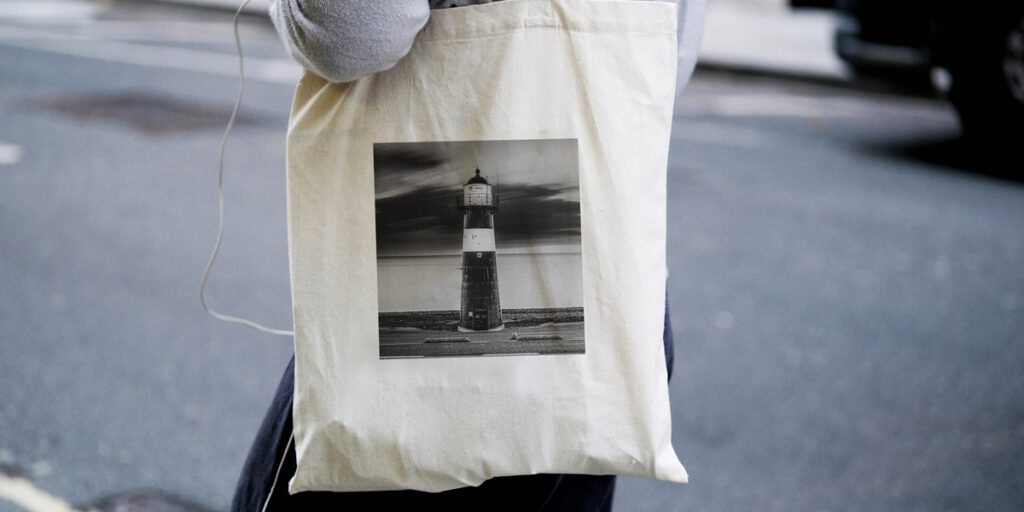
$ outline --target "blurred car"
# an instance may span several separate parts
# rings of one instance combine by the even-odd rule
[[[912,85],[929,83],[934,69],[945,70],[950,78],[948,96],[959,114],[964,132],[969,139],[1019,143],[1024,142],[1024,0],[990,0],[972,3],[943,0],[790,0],[790,5],[799,8],[811,7],[835,9],[839,18],[834,41],[836,54],[858,74]]]

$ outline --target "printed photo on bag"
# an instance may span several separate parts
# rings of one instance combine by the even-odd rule
[[[378,297],[379,349],[380,358],[449,357],[497,355],[577,354],[585,353],[578,152],[576,139],[537,139],[380,143],[373,144]]]

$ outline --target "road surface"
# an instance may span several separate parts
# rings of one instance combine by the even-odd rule
[[[1024,509],[1024,343],[1024,186],[959,146],[954,112],[941,101],[868,93],[822,83],[699,71],[677,108],[670,160],[669,292],[677,343],[676,373],[671,383],[675,445],[692,478],[688,486],[622,478],[616,495],[617,510],[900,511],[968,510],[1013,511]],[[26,510],[7,491],[49,496],[80,509],[138,490],[179,500],[182,508],[225,510],[250,442],[292,350],[291,341],[220,323],[202,314],[196,296],[197,283],[216,234],[216,150],[235,95],[235,63],[226,15],[137,4],[65,2],[7,2],[0,18],[0,475],[0,512]],[[285,224],[284,139],[288,109],[297,73],[266,21],[247,17],[243,30],[250,71],[242,117],[227,149],[225,245],[208,287],[213,307],[288,329],[291,325]]]

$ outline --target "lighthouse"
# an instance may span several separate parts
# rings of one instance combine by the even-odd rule
[[[458,331],[496,331],[504,328],[500,306],[493,220],[498,202],[491,186],[477,167],[475,175],[463,186],[463,191],[457,198],[457,206],[464,216],[461,298],[461,312]]]

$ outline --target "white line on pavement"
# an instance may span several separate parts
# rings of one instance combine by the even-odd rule
[[[22,151],[20,146],[13,144],[5,143],[0,140],[0,166],[12,165],[17,164],[20,160],[22,155]]]
[[[237,56],[228,54],[188,49],[156,46],[105,40],[58,40],[39,36],[53,34],[46,32],[0,25],[0,45],[29,49],[151,67],[217,74],[235,77],[238,72]],[[267,59],[245,58],[246,79],[292,85],[296,84],[301,74],[301,68],[292,61],[284,59]]]
[[[0,15],[0,19],[44,19],[48,20],[63,19],[80,19],[95,15],[99,9],[97,5],[80,1],[17,0],[5,2],[3,11]]]
[[[198,43],[226,45],[233,42],[230,26],[224,27],[224,22],[153,22],[91,21],[77,24],[67,23],[61,24],[61,32],[53,32],[50,27],[43,29],[28,28],[7,24],[0,20],[0,37],[9,37],[15,39],[86,40],[106,40],[132,42],[141,42],[150,44],[165,43],[184,43],[193,44]]]
[[[10,476],[0,473],[0,500],[12,502],[18,506],[31,512],[81,512],[70,506],[67,502],[36,487],[29,481],[23,478]]]

